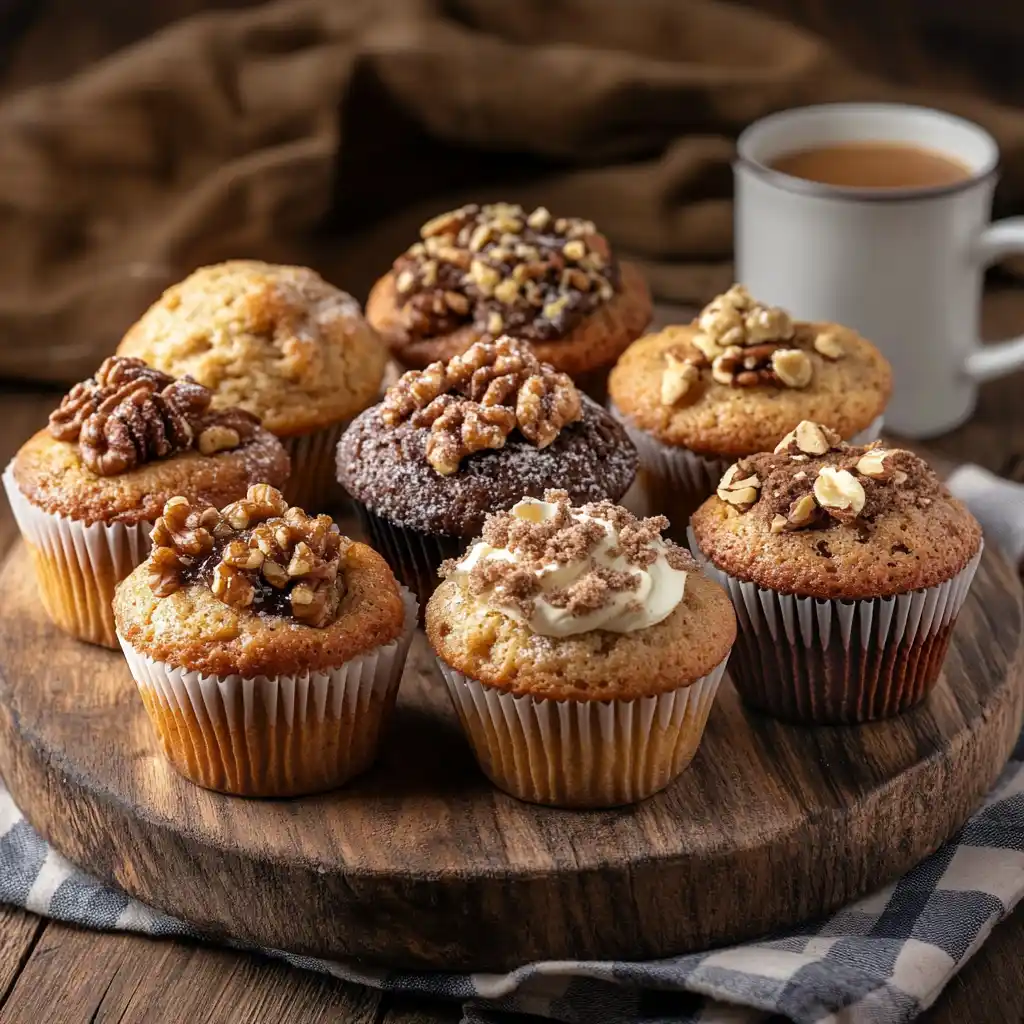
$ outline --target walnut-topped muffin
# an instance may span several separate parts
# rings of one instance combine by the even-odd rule
[[[755,300],[742,285],[736,285],[712,301],[690,326],[672,326],[637,341],[621,358],[609,378],[610,397],[617,415],[624,420],[641,455],[642,473],[656,503],[681,528],[699,503],[712,493],[716,482],[731,460],[772,448],[803,419],[822,423],[846,439],[862,443],[876,438],[892,384],[891,368],[879,351],[854,331],[837,324],[794,321],[785,310]]]
[[[948,491],[926,463],[909,450],[847,444],[826,426],[805,420],[780,442],[775,451],[744,458],[728,469],[715,493],[691,518],[695,552],[726,580],[735,602],[746,609],[732,669],[735,683],[748,702],[782,717],[812,722],[855,722],[892,715],[922,700],[936,681],[954,624],[980,557],[982,538],[979,523]]]
[[[132,358],[111,356],[90,379],[74,386],[50,417],[49,425],[23,445],[3,476],[8,496],[35,565],[44,607],[57,625],[80,639],[116,648],[110,602],[115,584],[147,555],[149,531],[167,499],[177,494],[222,504],[243,496],[250,485],[263,479],[279,486],[288,479],[289,459],[280,442],[243,409],[213,408],[211,391],[188,378],[176,379]]]
[[[257,484],[244,497],[222,508],[174,496],[152,530],[153,553],[117,588],[114,605],[118,636],[166,755],[182,775],[205,787],[246,795],[287,795],[333,788],[369,765],[395,697],[416,616],[415,600],[400,589],[385,561],[369,547],[342,536],[328,515],[311,516],[288,504],[277,489]]]
[[[482,535],[463,557],[442,567],[446,579],[428,603],[425,629],[482,768],[497,785],[522,799],[573,806],[605,806],[639,800],[664,787],[685,768],[694,755],[736,631],[735,618],[724,590],[702,575],[688,553],[662,538],[664,517],[642,520],[608,500],[574,507],[565,491],[549,491],[542,500],[528,498],[486,520]]]
[[[599,406],[577,390],[570,377],[539,361],[527,345],[507,337],[479,343],[445,363],[438,362],[421,371],[409,371],[388,391],[383,402],[360,415],[342,437],[337,456],[339,480],[357,501],[371,535],[398,575],[425,600],[436,586],[436,569],[444,559],[459,553],[464,543],[479,532],[488,513],[510,507],[525,495],[541,496],[550,487],[564,487],[575,501],[616,500],[628,489],[636,472],[636,454],[623,429]]]
[[[290,453],[294,469],[288,492],[292,501],[319,503],[332,479],[333,451],[344,424],[377,398],[384,371],[387,352],[364,319],[357,301],[306,267],[274,265],[252,260],[236,260],[201,268],[171,288],[128,330],[118,349],[119,354],[140,357],[154,367],[180,376],[187,374],[213,391],[215,407],[238,407],[257,415],[265,428],[283,440]]]
[[[651,300],[642,276],[633,265],[618,260],[609,243],[591,221],[554,215],[542,207],[529,212],[514,203],[470,204],[432,219],[421,228],[421,239],[395,260],[392,270],[375,284],[367,303],[367,316],[402,364],[420,369],[437,360],[447,361],[481,339],[509,335],[528,342],[539,359],[572,376],[588,390],[602,390],[607,371],[627,345],[640,335],[651,319]]]

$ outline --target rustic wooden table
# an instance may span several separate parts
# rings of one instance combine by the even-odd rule
[[[177,940],[156,940],[134,935],[97,933],[49,921],[14,908],[0,906],[0,1024],[143,1024],[268,1024],[315,1024],[338,1021],[360,1024],[435,1024],[460,1020],[457,1005],[380,993],[293,969],[267,959]],[[1024,906],[999,927],[924,1018],[925,1024],[1000,1024],[1024,1020]],[[1024,482],[1024,412],[1019,377],[985,386],[976,417],[968,425],[929,445],[930,450],[953,461],[970,460]],[[43,423],[58,395],[21,387],[0,388],[0,467],[6,463],[22,441]],[[986,304],[986,335],[997,338],[1024,329],[1024,291],[998,291],[989,295]],[[0,509],[0,553],[5,552],[17,535],[5,502]]]

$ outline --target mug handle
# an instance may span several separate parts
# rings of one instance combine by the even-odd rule
[[[997,344],[984,346],[971,353],[965,361],[964,370],[971,379],[978,383],[994,379],[1024,368],[1024,335]],[[986,266],[1008,255],[1024,254],[1024,217],[1013,217],[996,222],[983,231],[976,242],[973,255],[979,264]]]

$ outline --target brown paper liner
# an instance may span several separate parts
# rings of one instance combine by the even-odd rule
[[[335,505],[344,498],[344,491],[337,481],[335,469],[336,448],[341,436],[349,421],[344,421],[310,433],[280,439],[291,460],[291,474],[282,491],[289,504],[300,508],[313,515],[318,514]]]

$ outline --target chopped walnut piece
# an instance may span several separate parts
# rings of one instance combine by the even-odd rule
[[[815,351],[833,362],[841,359],[845,356],[845,350],[838,334],[833,331],[825,331],[816,335],[813,344]]]
[[[818,507],[813,494],[805,494],[793,502],[786,517],[786,521],[794,527],[799,528],[806,526],[812,522],[818,515]]]
[[[795,460],[798,453],[805,455],[815,456],[824,454],[841,443],[839,435],[825,426],[808,420],[800,422],[797,427],[783,438],[774,450],[775,454],[790,453]]]
[[[716,493],[721,500],[738,507],[749,506],[756,502],[761,483],[756,474],[750,474],[739,480],[741,463],[734,463],[726,471],[719,483]]]
[[[700,378],[700,368],[690,359],[681,357],[671,350],[666,353],[666,366],[662,373],[660,398],[663,405],[672,406],[692,391],[693,386]]]
[[[813,366],[808,356],[802,349],[778,349],[771,355],[771,368],[779,379],[788,387],[798,389],[806,387],[811,381],[813,374]]]
[[[50,417],[49,432],[60,441],[78,441],[82,462],[96,474],[104,476],[120,474],[147,462],[177,454],[195,447],[207,455],[236,447],[252,436],[258,420],[237,408],[219,413],[208,412],[213,394],[187,376],[177,380],[151,368],[138,359],[115,356],[106,359],[94,377],[74,386]]]
[[[435,362],[422,371],[410,371],[388,390],[381,407],[383,421],[392,427],[407,420],[415,427],[431,429],[426,449],[427,459],[437,472],[447,476],[457,471],[463,458],[478,450],[503,447],[509,434],[517,427],[526,439],[541,449],[552,443],[562,429],[582,418],[582,398],[570,378],[538,360],[528,346],[505,336],[491,342],[479,342],[445,364]]]
[[[310,517],[300,508],[289,507],[279,491],[265,484],[250,487],[245,498],[220,510],[208,505],[195,506],[180,496],[168,501],[151,534],[154,547],[148,562],[150,586],[156,596],[167,597],[188,584],[205,584],[218,599],[239,610],[248,609],[261,614],[290,615],[300,622],[318,628],[329,624],[334,618],[345,591],[343,570],[349,541],[341,536],[329,516]]]
[[[901,476],[906,480],[906,474],[896,469],[893,464],[893,457],[900,453],[900,449],[886,449],[879,446],[871,448],[858,461],[855,467],[856,471],[862,475],[872,478],[882,480],[892,479],[897,483],[902,482],[895,477]]]

